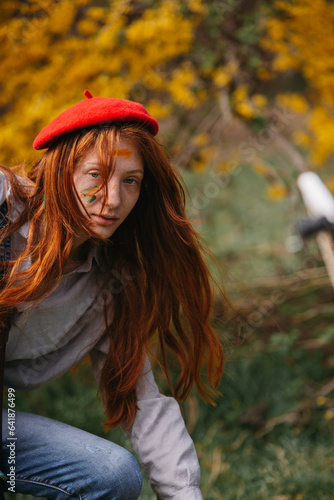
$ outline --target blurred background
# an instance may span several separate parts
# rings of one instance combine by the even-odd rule
[[[295,182],[300,172],[315,170],[333,193],[334,189],[333,155],[334,149],[334,3],[328,0],[209,0],[2,0],[0,8],[0,163],[13,166],[24,161],[28,165],[40,155],[30,145],[39,131],[62,111],[81,100],[86,87],[94,95],[140,101],[160,123],[159,142],[163,143],[189,189],[188,213],[223,269],[225,290],[237,313],[238,321],[225,321],[221,297],[217,297],[214,322],[226,345],[226,364],[216,408],[202,403],[195,391],[184,405],[184,417],[196,446],[202,468],[202,491],[206,500],[327,500],[334,499],[334,466],[333,447],[334,413],[334,329],[333,290],[315,238],[302,245],[295,237],[295,224],[307,214]],[[17,394],[17,409],[39,413],[104,436],[102,407],[96,398],[96,386],[85,362],[78,369],[34,392]],[[117,430],[108,432],[107,436],[128,447],[124,436]],[[154,498],[146,480],[141,498],[150,500]],[[163,391],[166,383],[157,376]],[[7,494],[19,500],[19,494]]]

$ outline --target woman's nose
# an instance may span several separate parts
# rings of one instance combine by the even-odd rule
[[[120,189],[117,183],[113,182],[108,185],[108,192],[105,192],[105,204],[110,207],[114,208],[118,207],[121,203],[121,198]]]

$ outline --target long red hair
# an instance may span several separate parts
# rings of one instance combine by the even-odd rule
[[[105,274],[102,295],[107,290],[105,305],[106,330],[110,340],[110,351],[102,371],[99,389],[106,408],[108,427],[133,423],[136,410],[136,385],[144,364],[146,353],[152,338],[157,337],[164,371],[174,397],[179,400],[185,400],[195,382],[201,396],[211,402],[223,370],[223,351],[218,337],[209,322],[213,303],[212,279],[203,255],[204,251],[199,237],[186,216],[184,190],[177,171],[171,166],[163,149],[148,131],[133,124],[119,124],[68,135],[51,148],[33,165],[24,182],[16,177],[11,169],[0,167],[12,186],[13,195],[23,208],[18,218],[2,232],[2,241],[26,222],[30,223],[28,243],[24,252],[14,261],[10,262],[5,284],[0,293],[0,308],[4,309],[25,302],[38,302],[53,291],[59,283],[78,229],[95,238],[79,206],[80,200],[73,186],[73,171],[78,162],[94,149],[100,158],[104,187],[113,167],[111,151],[116,149],[120,137],[130,142],[140,153],[144,167],[144,176],[138,201],[131,213],[110,239],[110,243],[101,245]],[[180,376],[174,387],[171,381],[167,361],[169,353],[173,353],[179,362]],[[115,289],[115,276],[129,276],[128,280]],[[32,259],[30,268],[22,270],[22,262],[28,258]],[[112,316],[108,313],[110,290],[112,295]]]

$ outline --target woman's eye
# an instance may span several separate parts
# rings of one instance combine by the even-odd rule
[[[98,178],[99,177],[99,173],[95,172],[91,172],[93,173],[90,173],[90,176],[93,178]]]
[[[125,182],[130,185],[134,185],[139,183],[138,182],[136,179],[130,178],[128,179],[126,179]]]

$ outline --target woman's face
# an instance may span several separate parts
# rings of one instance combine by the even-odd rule
[[[99,237],[103,239],[109,238],[123,222],[129,214],[135,205],[139,197],[141,184],[144,174],[144,170],[141,158],[135,147],[128,141],[120,139],[118,152],[114,152],[116,161],[114,171],[108,181],[108,196],[105,189],[98,190],[102,182],[101,177],[98,155],[94,151],[87,155],[75,168],[73,178],[75,187],[80,198],[88,214],[89,222],[91,230]],[[88,239],[88,235],[78,235],[78,241],[75,243],[82,243]],[[87,217],[83,207],[79,205],[81,212]]]

